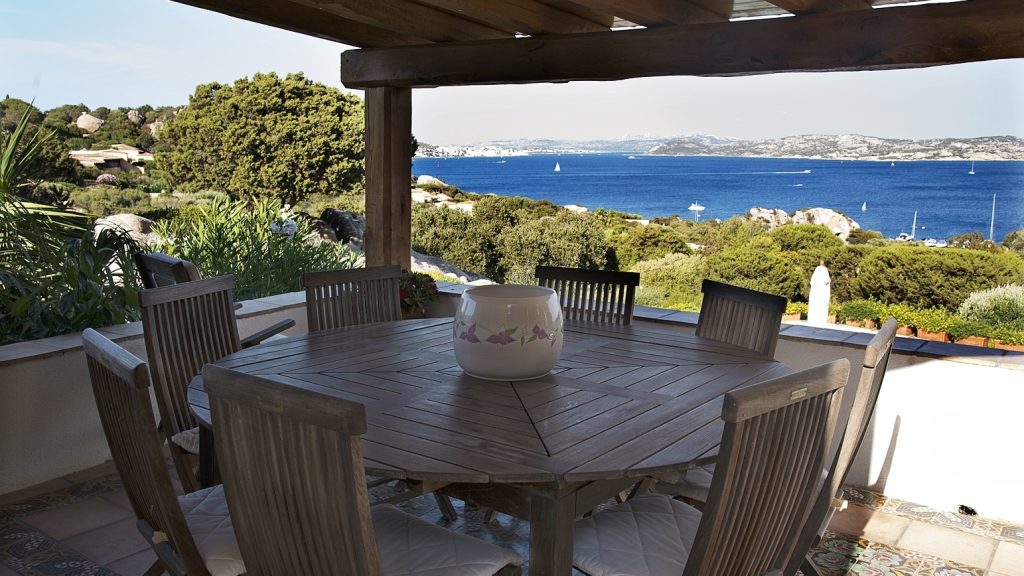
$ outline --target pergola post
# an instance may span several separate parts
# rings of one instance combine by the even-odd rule
[[[411,88],[378,87],[366,89],[365,94],[365,145],[366,212],[365,253],[367,266],[398,264],[405,270],[411,267],[411,195],[410,191],[411,161]]]

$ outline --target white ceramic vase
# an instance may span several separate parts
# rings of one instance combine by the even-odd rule
[[[459,364],[468,375],[489,380],[527,380],[545,375],[554,367],[560,356],[563,340],[563,317],[557,294],[550,288],[526,285],[487,285],[467,289],[463,294],[455,317],[453,333],[455,355]]]

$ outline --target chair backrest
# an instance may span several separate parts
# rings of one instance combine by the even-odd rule
[[[165,431],[168,437],[197,426],[187,402],[187,388],[192,378],[198,374],[204,364],[215,361],[241,349],[233,308],[234,279],[230,275],[140,291],[139,298],[147,352],[159,407]]]
[[[555,290],[559,296],[565,319],[572,321],[589,321],[628,325],[632,321],[636,288],[639,284],[640,273],[593,270],[547,266],[538,266],[535,272],[539,285]]]
[[[703,298],[696,331],[697,336],[739,346],[769,357],[774,356],[782,319],[787,303],[787,298],[705,279],[702,284]]]
[[[306,306],[309,331],[313,332],[341,327],[402,319],[399,293],[400,267],[395,265],[366,268],[303,273],[303,282],[306,292]]]
[[[249,576],[292,574],[327,576],[344,574],[376,576],[382,573],[370,513],[360,439],[366,428],[365,410],[361,404],[288,386],[269,380],[209,364],[203,371],[204,384],[210,396],[215,442],[231,518]]]
[[[708,501],[683,576],[708,576],[730,574],[759,575],[784,568],[799,540],[800,532],[821,490],[825,465],[834,433],[844,387],[849,375],[849,361],[841,360],[726,394],[722,415],[725,428]]]
[[[838,451],[834,455],[825,483],[809,518],[802,530],[801,542],[789,564],[786,574],[794,573],[803,561],[804,557],[822,535],[831,517],[835,499],[841,497],[844,484],[851,465],[862,443],[882,385],[896,334],[897,322],[891,317],[866,346],[861,372],[856,389],[852,391],[855,395],[848,411],[846,422],[840,420],[838,429],[843,430]]]
[[[141,277],[144,288],[149,289],[194,281],[201,279],[198,269],[192,262],[172,257],[162,253],[148,253],[138,252],[133,255],[135,266]]]
[[[140,525],[146,531],[165,567],[178,568],[175,573],[208,574],[178,502],[161,448],[163,441],[158,432],[150,397],[150,379],[146,363],[92,329],[86,329],[82,336],[91,381],[102,425],[114,462]],[[168,536],[166,543],[161,544],[162,538],[154,532]]]

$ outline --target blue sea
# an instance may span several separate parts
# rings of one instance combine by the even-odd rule
[[[811,207],[831,208],[852,217],[863,228],[879,231],[889,238],[910,231],[917,210],[917,238],[946,239],[953,235],[977,231],[988,237],[994,194],[996,198],[994,239],[1000,242],[1007,233],[1024,227],[1024,162],[976,162],[971,176],[971,161],[898,161],[894,163],[870,161],[657,156],[618,154],[570,154],[517,156],[502,158],[415,158],[413,168],[415,176],[428,174],[469,192],[547,199],[559,205],[576,204],[592,209],[603,208],[638,214],[647,217],[678,215],[693,218],[687,209],[694,201],[705,207],[700,220],[723,219],[746,213],[751,207],[780,208],[788,212]]]

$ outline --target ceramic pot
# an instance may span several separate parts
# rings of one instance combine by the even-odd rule
[[[454,349],[457,362],[469,376],[491,380],[527,380],[545,375],[554,367],[560,356],[563,340],[563,318],[557,295],[554,290],[545,287],[524,285],[488,285],[467,289],[462,295],[453,326]]]

